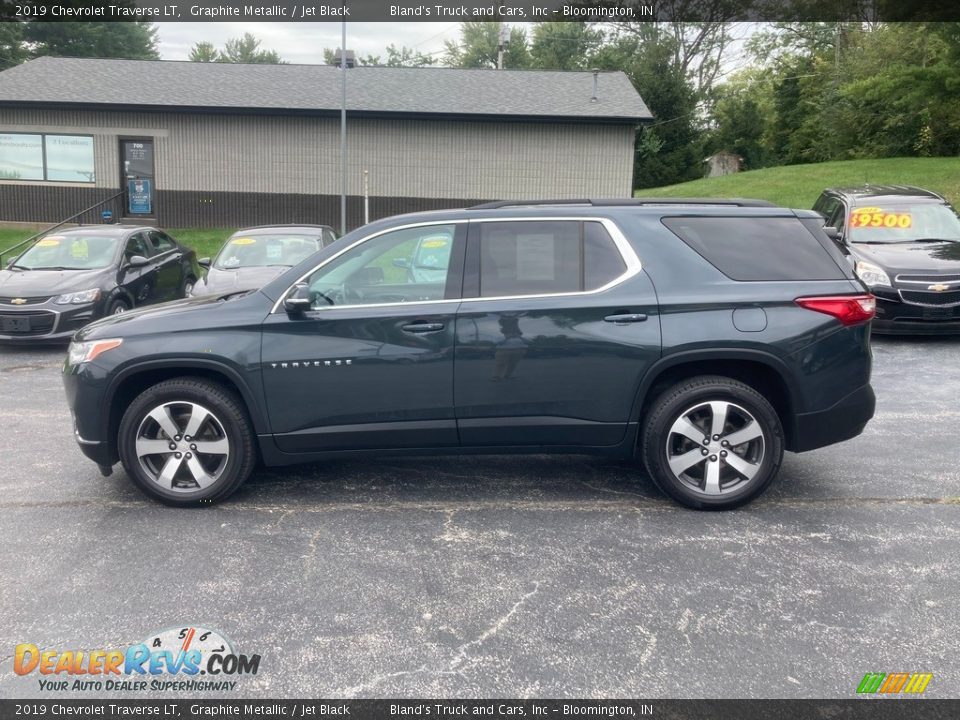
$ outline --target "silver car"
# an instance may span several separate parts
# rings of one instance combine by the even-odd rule
[[[214,259],[202,258],[197,262],[208,269],[206,277],[195,284],[192,295],[197,296],[258,289],[286,270],[322,248],[332,243],[336,237],[331,227],[319,225],[276,225],[241,229],[230,236]]]

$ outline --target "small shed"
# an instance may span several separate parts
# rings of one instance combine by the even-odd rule
[[[705,177],[717,177],[736,173],[740,171],[743,163],[743,157],[731,152],[722,151],[705,158],[703,162],[707,165]]]

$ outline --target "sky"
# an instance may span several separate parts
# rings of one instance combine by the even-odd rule
[[[323,64],[323,47],[339,48],[341,37],[341,24],[337,22],[328,23],[230,22],[183,22],[178,23],[158,23],[161,58],[167,60],[187,60],[192,45],[201,41],[209,41],[219,48],[229,39],[248,32],[262,40],[261,48],[276,51],[289,63]],[[445,40],[458,38],[459,23],[418,23],[414,22],[382,23],[349,22],[347,26],[347,47],[362,55],[374,54],[383,56],[385,47],[390,44],[410,47],[421,53],[437,53],[438,59],[443,53]]]

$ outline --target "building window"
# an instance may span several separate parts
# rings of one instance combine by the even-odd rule
[[[13,133],[0,133],[0,180],[47,181],[89,183],[95,183],[93,136]]]

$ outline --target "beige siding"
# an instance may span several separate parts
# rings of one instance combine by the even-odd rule
[[[348,194],[362,194],[361,171],[369,170],[372,196],[487,199],[598,197],[628,197],[631,189],[634,133],[632,127],[619,125],[435,121],[348,118]],[[0,131],[92,133],[95,137],[97,187],[119,187],[118,137],[125,136],[155,137],[156,188],[163,190],[327,194],[340,193],[339,118],[329,118],[29,110],[0,108]]]

